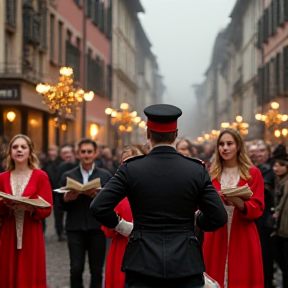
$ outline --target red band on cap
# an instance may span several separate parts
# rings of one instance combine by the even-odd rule
[[[169,132],[173,132],[177,130],[177,121],[170,123],[160,123],[152,122],[152,121],[148,119],[147,123],[147,127],[153,131],[162,133]]]

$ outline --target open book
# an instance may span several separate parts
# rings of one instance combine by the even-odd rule
[[[97,178],[92,180],[85,184],[81,184],[81,183],[75,180],[68,177],[67,176],[66,185],[66,186],[59,189],[52,190],[59,193],[64,193],[68,192],[72,190],[75,190],[80,192],[84,192],[91,189],[101,189],[101,183],[100,178]]]
[[[244,184],[246,185],[240,187],[230,188],[223,189],[221,190],[222,194],[226,196],[227,197],[239,197],[244,199],[242,200],[246,200],[250,199],[253,194],[253,192],[252,192],[247,184]]]
[[[48,202],[43,199],[42,197],[38,196],[38,199],[31,199],[27,197],[22,197],[16,196],[9,194],[1,192],[0,193],[0,199],[8,199],[15,202],[20,203],[28,204],[34,206],[38,208],[47,208],[51,206]]]

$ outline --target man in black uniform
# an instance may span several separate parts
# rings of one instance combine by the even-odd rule
[[[225,225],[227,221],[227,214],[221,200],[211,182],[209,174],[202,162],[179,154],[172,145],[177,137],[177,118],[181,116],[182,112],[179,108],[170,105],[160,104],[147,107],[144,112],[148,119],[147,124],[147,138],[151,143],[152,149],[148,155],[143,155],[128,159],[118,170],[92,202],[90,208],[96,219],[106,226],[122,234],[130,237],[125,253],[122,265],[122,271],[126,272],[126,288],[151,288],[174,287],[180,288],[201,287],[204,283],[203,277],[204,267],[201,249],[194,232],[194,215],[198,208],[196,221],[199,228],[205,231],[213,231]],[[114,210],[115,206],[127,195],[132,209],[134,225],[118,218]]]

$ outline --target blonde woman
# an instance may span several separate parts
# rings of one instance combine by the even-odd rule
[[[226,129],[221,132],[217,141],[217,146],[215,156],[211,168],[211,174],[212,182],[223,201],[228,215],[228,220],[227,225],[214,232],[205,232],[203,249],[206,272],[219,283],[221,287],[236,288],[263,288],[264,284],[261,247],[256,226],[254,220],[262,215],[264,207],[264,186],[263,179],[259,170],[255,168],[248,157],[245,152],[243,140],[237,131],[230,129]],[[226,188],[231,188],[245,185],[247,183],[254,195],[249,200],[245,201],[238,197],[224,197],[221,193],[221,189]]]
[[[50,214],[52,207],[52,193],[47,175],[42,171],[38,169],[38,161],[35,154],[32,141],[26,135],[16,135],[11,141],[8,148],[7,163],[7,172],[0,174],[0,191],[17,196],[36,198],[41,197],[46,201],[51,204],[49,208],[40,209],[28,204],[16,204],[10,201],[2,199],[0,201],[0,214],[3,218],[3,226],[0,232],[0,286],[3,288],[17,287],[42,288],[47,288],[46,281],[45,254],[44,240],[41,220]]]

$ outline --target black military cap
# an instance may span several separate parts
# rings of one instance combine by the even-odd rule
[[[153,131],[163,133],[173,132],[177,130],[177,119],[182,115],[182,111],[179,108],[172,105],[164,104],[155,104],[157,105],[152,105],[145,108],[144,112],[148,119],[147,122],[147,127]]]

